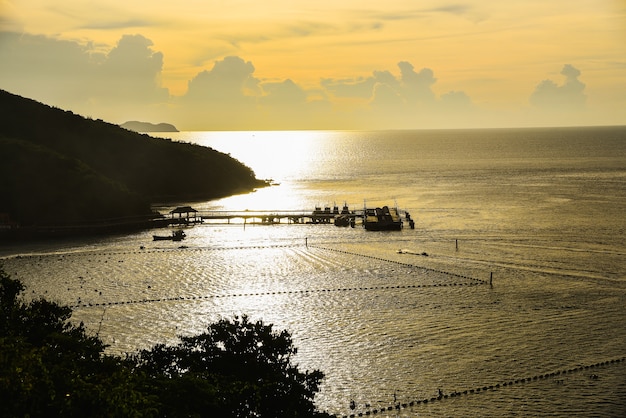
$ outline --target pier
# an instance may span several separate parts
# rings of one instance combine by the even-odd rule
[[[281,223],[294,224],[328,224],[333,222],[336,217],[340,215],[329,212],[320,212],[300,210],[273,210],[251,211],[208,211],[200,214],[201,220],[216,223],[221,221],[227,223],[231,223],[231,221],[239,219],[246,223],[277,224]],[[363,218],[363,211],[355,211],[351,213],[342,215],[347,217],[352,220]]]
[[[223,210],[199,211],[190,207],[176,208],[170,212],[171,217],[167,219],[167,223],[174,225],[202,223],[206,222],[217,224],[223,223],[228,224],[235,223],[268,225],[277,224],[334,224],[338,226],[349,226],[364,225],[367,216],[372,216],[375,210],[366,208],[354,210],[350,210],[345,205],[341,210],[336,206],[332,208],[328,207],[323,208],[317,207],[313,210]],[[398,216],[402,215],[412,229],[415,225],[408,212],[397,210]]]

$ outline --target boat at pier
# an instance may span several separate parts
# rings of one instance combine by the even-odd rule
[[[346,202],[344,205],[340,213],[334,217],[334,222],[335,226],[342,227],[352,226],[353,228],[355,225],[355,216],[354,212],[351,212]],[[335,207],[336,211],[334,212],[338,213],[338,209],[339,208]]]
[[[314,210],[312,214],[311,221],[314,224],[323,224],[330,223],[334,218],[336,214],[335,214],[328,205],[322,211],[321,207],[317,206]],[[337,211],[338,214],[338,208]]]
[[[351,225],[353,219],[354,219],[352,215],[347,214],[343,214],[336,217],[335,217],[334,221],[334,225],[340,227],[346,227],[350,225]]]
[[[403,224],[399,214],[397,208],[390,208],[387,206],[380,208],[365,208],[365,212],[363,218],[363,224],[366,230],[371,231],[400,230],[402,229]]]

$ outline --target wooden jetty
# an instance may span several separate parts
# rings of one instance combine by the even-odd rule
[[[223,222],[228,223],[238,220],[245,223],[276,224],[282,223],[293,224],[315,224],[332,223],[337,215],[330,213],[315,213],[311,211],[299,210],[256,210],[252,211],[247,210],[243,211],[211,211],[201,212],[197,215],[204,221],[215,223]],[[362,217],[362,210],[361,213],[354,213],[350,215],[352,218]]]
[[[192,213],[193,217],[180,216],[181,210],[175,210],[169,213],[175,215],[169,218],[169,224],[213,223],[217,224],[222,223],[229,224],[234,223],[270,225],[275,224],[329,224],[333,223],[338,226],[348,226],[363,225],[368,210],[367,208],[351,210],[345,205],[341,209],[336,206],[332,208],[328,207],[323,208],[317,207],[313,210],[244,210],[240,211],[228,210],[199,211],[189,207],[185,207],[185,214]],[[405,219],[413,229],[414,223],[407,211],[402,211]]]

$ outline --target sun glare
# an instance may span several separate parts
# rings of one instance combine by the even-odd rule
[[[296,183],[308,176],[319,171],[315,166],[323,164],[328,157],[325,152],[328,148],[325,142],[333,140],[334,132],[316,131],[231,131],[227,132],[182,132],[171,135],[173,139],[202,145],[230,155],[252,169],[258,178],[270,180],[274,186],[259,189],[253,193],[233,196],[219,200],[219,204],[223,209],[238,210],[293,210],[312,209],[301,207],[302,191],[298,190]]]

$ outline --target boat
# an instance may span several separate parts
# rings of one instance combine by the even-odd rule
[[[354,226],[354,214],[351,213],[347,204],[348,203],[344,203],[343,207],[339,215],[335,215],[334,222],[335,226],[341,227]],[[339,208],[335,207],[337,212]]]
[[[312,214],[312,224],[325,224],[329,223],[334,217],[330,207],[327,206],[322,210],[320,206],[316,206]],[[338,208],[337,211],[338,214]]]
[[[363,224],[366,230],[372,231],[401,230],[403,225],[399,214],[397,208],[390,208],[387,206],[380,208],[366,208],[364,213]]]
[[[348,214],[343,214],[336,217],[335,217],[334,221],[334,225],[340,227],[346,227],[350,225],[352,217]]]
[[[165,236],[153,235],[153,240],[156,241],[163,240],[182,241],[186,236],[185,232],[182,230],[171,231],[173,233],[169,236]]]

